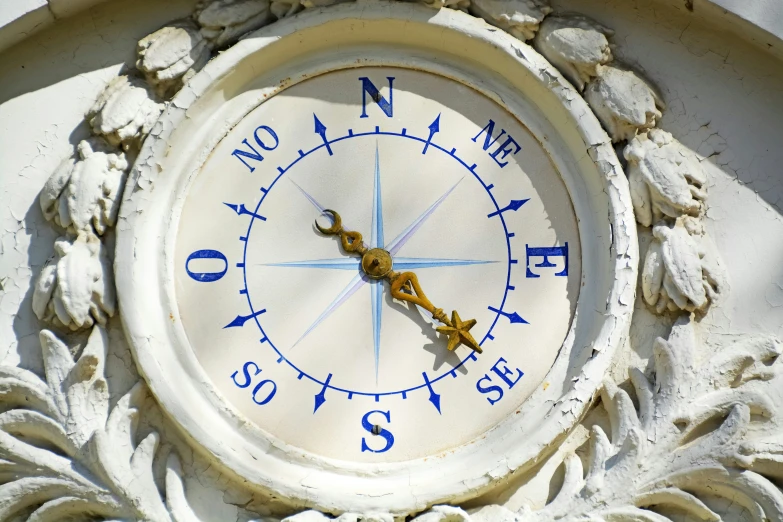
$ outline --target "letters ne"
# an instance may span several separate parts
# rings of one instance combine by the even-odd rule
[[[493,152],[489,153],[490,157],[502,168],[508,164],[509,161],[501,162],[510,152],[513,156],[521,150],[521,147],[514,138],[508,135],[503,143],[499,144],[497,149]],[[495,122],[489,118],[488,124],[471,140],[477,143],[480,136],[484,133],[486,133],[482,147],[485,152],[498,141],[506,132],[503,128],[497,137],[493,137]],[[500,159],[497,158],[500,154]]]

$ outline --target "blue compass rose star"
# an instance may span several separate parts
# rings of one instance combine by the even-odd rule
[[[400,257],[396,255],[463,180],[458,181],[433,203],[394,239],[386,243],[384,235],[383,206],[381,186],[381,173],[378,148],[376,143],[371,230],[369,248],[385,248],[394,258],[394,268],[398,270],[408,270],[439,267],[450,267],[494,263],[494,261],[457,259]],[[383,289],[384,281],[368,279],[361,270],[359,259],[344,256],[339,258],[273,263],[265,265],[280,267],[343,270],[355,271],[356,274],[347,285],[315,320],[294,344],[294,347],[305,338],[352,296],[367,284],[371,294],[371,312],[376,382],[378,377],[382,320]],[[304,196],[318,211],[320,216],[326,208],[295,182],[290,180]]]

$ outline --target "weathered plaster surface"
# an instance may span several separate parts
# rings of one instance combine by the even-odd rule
[[[659,365],[666,346],[675,346],[676,371],[688,371],[688,383],[675,398],[661,396],[661,413],[673,421],[672,405],[686,406],[707,396],[706,381],[735,388],[748,384],[753,390],[780,383],[779,370],[768,370],[781,351],[775,341],[756,336],[746,342],[730,333],[783,334],[783,275],[779,260],[783,252],[783,185],[779,180],[783,138],[783,69],[774,54],[765,55],[758,31],[747,35],[754,43],[743,42],[738,26],[727,32],[725,19],[713,26],[700,7],[721,3],[773,35],[777,28],[775,6],[766,1],[734,2],[727,0],[684,2],[630,0],[552,0],[555,13],[578,12],[614,30],[612,53],[618,62],[642,71],[658,90],[666,105],[658,124],[699,158],[707,178],[706,228],[727,271],[732,290],[697,323],[680,321],[670,337],[671,317],[654,315],[639,292],[629,350],[611,375],[617,383],[631,378],[638,397],[645,386],[642,375],[629,370],[629,366],[655,371],[658,380],[670,370]],[[51,254],[58,232],[44,220],[38,200],[40,190],[60,162],[90,132],[82,120],[107,83],[135,61],[135,42],[164,24],[192,12],[193,1],[153,2],[107,4],[66,19],[0,54],[0,193],[5,204],[0,209],[0,363],[44,373],[38,334],[41,327],[32,310],[33,282]],[[617,461],[631,467],[637,457],[626,446],[638,445],[628,426],[641,426],[649,442],[661,433],[637,412],[625,392],[608,383],[601,396],[607,410],[596,408],[583,427],[579,427],[551,461],[542,462],[540,478],[517,477],[509,490],[484,499],[520,513],[512,513],[496,506],[472,513],[474,521],[529,519],[522,506],[540,508],[563,487],[569,488],[557,503],[530,520],[587,509],[569,493],[595,490],[596,459],[589,466],[582,444],[589,440],[603,452],[617,452]],[[164,454],[174,446],[182,457],[189,506],[205,520],[246,520],[252,516],[247,509],[263,515],[275,513],[276,504],[234,485],[182,442],[152,406],[139,431],[141,439],[153,431],[163,434]],[[722,430],[724,438],[705,459],[738,459],[734,464],[748,468],[767,465],[736,454],[751,451],[733,438],[752,424],[750,413],[779,422],[773,403],[781,398],[763,391],[758,396],[728,395],[728,402],[706,405],[707,414],[729,415]],[[138,379],[117,320],[109,320],[106,373],[112,409]],[[724,345],[747,358],[724,359],[740,381],[729,382],[709,367],[693,366],[692,353],[708,354]],[[469,520],[464,512],[445,509],[423,515],[428,521]],[[740,508],[713,498],[707,507],[725,511],[727,520],[744,520]],[[71,335],[67,343],[79,358],[86,344],[89,331]],[[641,249],[644,254],[653,239],[653,231],[639,227]],[[654,446],[642,442],[647,463],[664,457]],[[618,468],[609,479],[616,485],[630,483]],[[89,2],[57,3],[65,13]],[[669,433],[670,451],[674,451],[684,439]],[[694,408],[688,422],[697,423],[707,415]],[[30,10],[50,22],[54,1],[48,15],[38,6]],[[297,519],[325,520],[312,512]],[[556,471],[564,458],[566,471]],[[611,431],[611,446],[603,442]],[[545,479],[555,473],[552,485]],[[588,480],[581,480],[583,466]]]
[[[732,289],[726,301],[700,322],[713,333],[764,331],[780,335],[783,331],[783,272],[778,261],[783,251],[783,188],[779,167],[783,158],[783,125],[783,68],[776,57],[762,54],[755,45],[744,42],[729,32],[718,30],[680,5],[676,7],[643,1],[556,0],[552,3],[556,10],[578,11],[613,29],[616,58],[641,69],[660,91],[667,105],[660,125],[687,147],[701,156],[708,180],[707,229],[716,244],[728,273]],[[640,329],[638,313],[634,321],[637,350],[646,351],[647,328]]]
[[[31,282],[54,251],[53,245],[58,233],[44,220],[40,207],[34,204],[48,176],[71,151],[74,144],[90,135],[83,117],[94,103],[106,83],[127,66],[134,64],[137,41],[170,20],[186,15],[192,10],[193,1],[173,2],[139,2],[99,6],[92,10],[63,21],[0,55],[0,150],[0,190],[5,204],[0,210],[2,228],[0,232],[0,353],[0,361],[40,369],[36,346],[38,325],[31,308]]]

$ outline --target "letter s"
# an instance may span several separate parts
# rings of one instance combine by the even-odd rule
[[[394,445],[394,438],[392,433],[382,428],[380,430],[376,435],[373,431],[374,425],[369,420],[370,415],[377,413],[383,415],[389,423],[391,422],[390,417],[390,411],[385,411],[375,410],[367,413],[362,417],[362,427],[369,433],[382,437],[386,442],[385,446],[377,451],[368,446],[364,437],[362,439],[362,444],[361,451],[363,452],[368,451],[376,453],[382,453],[387,451]]]
[[[483,394],[488,394],[492,392],[497,392],[497,397],[494,401],[491,397],[485,397],[492,406],[503,398],[503,392],[502,388],[496,385],[486,386],[482,386],[481,382],[485,380],[489,383],[491,383],[491,377],[486,374],[477,381],[476,387],[479,392]]]
[[[251,383],[252,378],[251,377],[248,370],[252,365],[255,369],[254,376],[259,374],[262,370],[252,361],[247,361],[243,366],[242,372],[245,380],[244,384],[238,383],[236,377],[239,371],[235,371],[231,376],[232,379],[235,385],[240,388],[247,388]]]

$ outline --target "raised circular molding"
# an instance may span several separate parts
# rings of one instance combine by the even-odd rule
[[[171,102],[145,142],[128,181],[117,227],[116,280],[125,331],[143,376],[165,411],[197,447],[239,478],[293,502],[331,512],[381,510],[406,514],[443,501],[453,503],[475,496],[509,474],[532,465],[538,456],[569,431],[591,402],[616,351],[627,336],[633,308],[638,262],[636,227],[627,183],[608,137],[583,99],[542,56],[511,36],[465,13],[444,9],[436,11],[415,4],[362,2],[306,12],[251,34],[210,62]],[[276,440],[244,419],[221,397],[192,353],[178,315],[173,282],[173,249],[183,194],[214,147],[238,121],[275,93],[313,76],[337,69],[384,65],[426,70],[459,81],[485,94],[518,118],[543,144],[566,184],[577,215],[582,252],[582,288],[569,333],[545,382],[516,412],[474,441],[433,458],[385,464],[346,463],[315,456]]]

